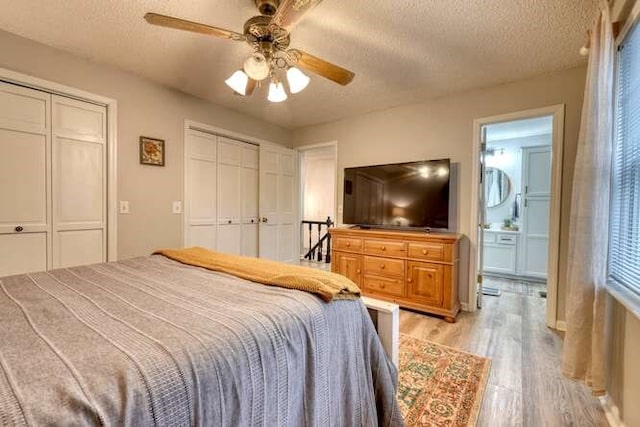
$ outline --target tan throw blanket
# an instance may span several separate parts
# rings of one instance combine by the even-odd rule
[[[304,291],[315,294],[327,302],[337,299],[357,299],[360,295],[360,289],[349,279],[341,275],[321,270],[261,259],[231,255],[213,251],[199,247],[181,249],[164,249],[155,251],[154,254],[160,254],[171,259],[185,264],[225,273],[244,279],[267,285]]]

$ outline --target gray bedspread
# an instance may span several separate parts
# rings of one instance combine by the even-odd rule
[[[360,300],[325,303],[312,294],[262,285],[178,263],[158,255],[125,261],[2,278],[0,282],[0,424],[5,425],[156,425],[171,426],[194,425],[221,426],[369,426],[402,424],[395,396],[395,369],[388,361],[363,304]]]

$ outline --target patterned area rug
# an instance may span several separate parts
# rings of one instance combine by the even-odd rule
[[[481,357],[455,349],[401,334],[400,339],[398,399],[406,426],[475,426],[480,408],[490,369],[490,359]]]

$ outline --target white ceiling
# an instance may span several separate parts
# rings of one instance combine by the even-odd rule
[[[521,137],[550,134],[552,132],[553,120],[553,116],[544,116],[535,118],[516,120],[507,122],[492,124],[487,126],[487,131],[486,138],[487,142],[499,141]]]
[[[251,51],[247,44],[148,25],[143,19],[145,12],[152,11],[242,32],[243,21],[258,13],[252,0],[0,0],[0,28],[36,41],[133,72],[162,84],[288,128],[306,126],[476,88],[524,79],[586,63],[578,51],[596,15],[598,0],[325,0],[293,30],[291,45],[354,71],[357,76],[349,86],[343,87],[314,75],[308,89],[279,105],[266,101],[266,88],[262,88],[249,98],[235,97],[223,82]]]

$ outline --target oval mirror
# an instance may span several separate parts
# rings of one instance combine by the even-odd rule
[[[487,167],[485,170],[485,206],[488,208],[495,207],[505,202],[509,195],[511,188],[511,183],[508,175],[500,169],[493,167]]]

